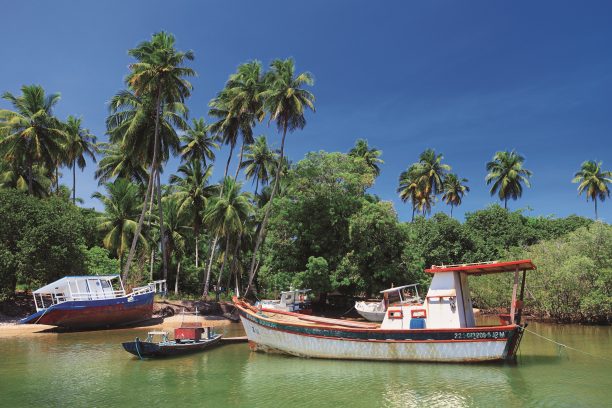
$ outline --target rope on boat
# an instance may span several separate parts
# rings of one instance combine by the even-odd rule
[[[562,343],[556,341],[550,338],[544,336],[526,328],[524,328],[524,330],[536,336],[551,342],[561,347],[581,353],[582,353],[589,356],[600,359],[610,362],[612,362],[612,359],[608,359],[608,358],[592,354],[585,351],[581,350],[575,348]]]
[[[40,320],[46,313],[51,307],[51,306],[47,308],[46,308],[44,312],[39,317],[34,324],[38,324],[38,323]]]
[[[351,311],[355,308],[354,304],[353,306],[341,315],[341,317],[345,315]]]

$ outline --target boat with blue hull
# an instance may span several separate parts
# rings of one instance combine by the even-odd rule
[[[34,300],[37,312],[21,320],[20,324],[39,324],[52,325],[71,330],[96,329],[129,325],[151,318],[155,292],[165,290],[165,281],[157,281],[144,286],[135,288],[127,295],[119,275],[107,275],[103,276],[68,276],[44,286],[33,292]]]

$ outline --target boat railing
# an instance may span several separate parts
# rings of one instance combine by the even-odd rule
[[[60,303],[68,301],[95,300],[107,299],[111,299],[120,297],[125,296],[125,290],[115,290],[111,292],[107,291],[101,292],[80,292],[72,293],[69,295],[57,294],[53,294],[54,303]]]
[[[145,286],[137,287],[136,287],[132,289],[132,294],[134,295],[138,295],[153,292],[155,292],[155,287],[152,283]]]

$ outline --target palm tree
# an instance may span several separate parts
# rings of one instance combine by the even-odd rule
[[[148,183],[148,176],[145,165],[139,160],[116,143],[100,143],[98,147],[102,154],[102,158],[99,162],[95,175],[100,184],[116,178],[123,178],[131,181],[139,185],[143,185]]]
[[[0,154],[3,159],[27,170],[28,190],[29,194],[33,194],[34,168],[37,164],[44,166],[49,170],[55,168],[62,153],[62,146],[66,139],[66,134],[60,121],[53,116],[53,108],[61,98],[59,93],[45,95],[44,89],[38,85],[25,86],[21,87],[22,95],[16,97],[8,91],[1,96],[11,103],[15,110],[0,110]]]
[[[444,178],[443,183],[443,194],[442,198],[447,204],[451,206],[450,216],[452,217],[453,207],[458,206],[462,203],[462,199],[465,194],[470,191],[469,187],[464,184],[468,182],[468,180],[464,178],[459,178],[456,174],[450,173]]]
[[[29,192],[28,170],[24,165],[16,165],[4,161],[0,161],[0,188],[10,188],[25,192]],[[44,166],[34,165],[31,174],[32,178],[31,182],[32,195],[36,197],[45,197],[49,195],[52,181],[49,177],[49,172]]]
[[[215,154],[214,149],[218,149],[219,146],[216,142],[216,138],[209,135],[209,128],[206,124],[203,118],[192,120],[192,126],[189,127],[184,135],[179,138],[183,144],[181,150],[181,156],[183,160],[188,161],[199,160],[206,166],[208,160],[212,162],[215,160]]]
[[[371,168],[377,177],[380,173],[380,169],[379,165],[385,162],[379,158],[382,153],[381,151],[375,148],[369,148],[367,140],[363,139],[358,139],[355,145],[349,152],[349,156],[353,157],[357,157],[363,159],[367,165]]]
[[[575,183],[579,183],[578,190],[578,194],[586,193],[587,202],[591,198],[594,203],[595,213],[595,219],[598,220],[597,203],[598,199],[603,202],[605,198],[610,196],[610,192],[608,184],[612,183],[612,171],[602,171],[602,162],[590,161],[586,161],[582,163],[580,171],[576,173],[572,182]]]
[[[399,181],[399,186],[397,190],[402,201],[405,202],[410,201],[412,206],[412,221],[414,221],[414,217],[417,206],[419,202],[419,197],[423,196],[424,190],[419,183],[419,178],[417,174],[416,165],[412,165],[412,166],[400,174]]]
[[[315,82],[309,71],[296,75],[294,62],[291,58],[284,60],[274,60],[271,64],[271,70],[265,75],[264,82],[265,90],[261,93],[266,111],[270,114],[269,120],[276,123],[278,131],[282,133],[281,144],[277,171],[269,202],[273,201],[278,188],[284,156],[284,152],[286,133],[305,128],[306,120],[304,115],[306,108],[315,111],[314,103],[315,98],[312,93],[304,89],[305,85],[312,86]],[[268,205],[265,212],[253,252],[249,273],[249,280],[246,293],[250,290],[254,277],[258,249],[263,240],[272,205]]]
[[[520,156],[514,150],[510,152],[506,151],[497,151],[492,160],[485,165],[488,173],[485,179],[487,184],[493,184],[490,190],[491,197],[498,191],[498,197],[504,201],[504,208],[507,209],[507,202],[509,198],[516,200],[522,196],[523,188],[522,183],[530,187],[529,177],[531,177],[532,172],[523,168],[524,157]]]
[[[226,238],[225,254],[223,263],[219,275],[222,274],[230,244],[232,236],[237,243],[238,236],[242,234],[246,219],[252,214],[251,194],[241,191],[242,184],[237,182],[230,177],[224,179],[221,195],[213,198],[204,215],[204,221],[216,235],[221,236]],[[207,279],[203,296],[207,296],[209,284],[210,274],[207,274]],[[214,253],[211,253],[211,257],[209,260],[209,266],[212,264]]]
[[[137,228],[137,220],[140,208],[141,198],[138,186],[124,179],[119,178],[114,183],[106,183],[105,187],[107,194],[105,196],[98,191],[91,196],[101,201],[104,206],[104,212],[99,218],[98,225],[98,229],[104,233],[103,244],[106,248],[116,253],[120,260],[120,267],[123,267],[123,258],[131,239]],[[146,246],[146,241],[141,234],[142,243]]]
[[[165,235],[164,239],[166,243],[165,247],[167,259],[172,259],[172,257],[175,252],[184,253],[185,249],[186,236],[188,235],[190,229],[186,222],[185,213],[181,213],[180,208],[180,204],[173,195],[165,198],[162,201],[165,222],[166,222],[164,230]],[[175,285],[176,289],[178,286],[178,276],[180,269],[180,260],[177,265],[177,271]],[[164,274],[164,279],[167,280],[168,276]]]
[[[451,170],[450,166],[442,163],[443,158],[443,154],[436,154],[434,149],[427,149],[419,156],[419,161],[415,166],[415,172],[420,181],[424,186],[425,190],[425,194],[432,194],[436,195],[442,192],[443,188],[443,180],[447,172]]]
[[[68,116],[65,126],[68,139],[65,148],[65,153],[67,157],[67,164],[72,167],[73,177],[73,182],[72,195],[73,203],[76,203],[76,166],[83,170],[86,165],[85,155],[89,156],[94,162],[96,161],[95,154],[97,152],[96,137],[89,132],[89,130],[81,127],[82,121],[80,118],[76,118],[72,116]]]
[[[255,139],[254,143],[246,146],[246,160],[242,161],[242,166],[245,170],[245,174],[246,178],[253,179],[256,185],[255,190],[255,194],[257,195],[260,182],[263,185],[267,185],[276,164],[276,160],[278,156],[276,152],[270,149],[265,136],[261,135]]]
[[[261,73],[261,64],[257,61],[239,65],[237,72],[229,77],[225,87],[210,103],[209,115],[219,119],[209,127],[226,145],[230,144],[230,150],[223,177],[227,176],[234,149],[241,134],[242,142],[240,152],[239,161],[234,178],[236,181],[243,158],[243,153],[245,145],[253,143],[253,128],[257,122],[263,120],[265,113],[261,99],[261,92],[263,84],[263,79]],[[212,265],[209,261],[206,274],[204,292],[206,296],[208,288]],[[211,260],[213,259],[217,246],[219,235],[215,234],[211,246]],[[222,184],[220,194],[224,193]]]
[[[195,267],[199,268],[199,236],[202,224],[201,215],[205,208],[208,199],[217,193],[218,186],[208,184],[213,171],[213,166],[202,167],[202,162],[199,160],[191,160],[179,167],[178,174],[170,176],[169,182],[176,186],[176,191],[173,195],[176,199],[179,205],[179,211],[181,216],[189,216],[192,225],[195,238]]]
[[[190,94],[192,86],[185,78],[195,76],[195,71],[190,68],[182,66],[186,60],[194,60],[194,55],[192,51],[182,52],[175,49],[175,36],[162,31],[153,35],[151,41],[144,41],[135,48],[130,50],[128,54],[136,58],[137,62],[130,65],[131,72],[127,76],[126,81],[137,97],[141,97],[153,103],[155,117],[153,154],[149,167],[149,181],[143,202],[146,203],[153,189],[154,180],[156,180],[159,188],[159,175],[162,166],[159,156],[160,144],[160,117],[165,110],[164,106],[178,103],[182,104]],[[123,274],[126,278],[132,261],[146,212],[146,205],[143,205],[137,228]],[[162,236],[164,227],[161,200],[161,195],[158,190],[158,204],[160,211],[160,224]],[[164,269],[167,270],[167,260],[164,253]]]

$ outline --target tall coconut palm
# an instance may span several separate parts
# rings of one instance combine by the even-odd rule
[[[380,169],[379,164],[383,164],[384,162],[380,157],[382,153],[381,151],[375,148],[370,148],[366,139],[358,139],[355,145],[349,152],[349,156],[353,157],[357,157],[363,159],[370,169],[371,168],[377,177],[380,173]]]
[[[469,181],[464,178],[459,178],[455,173],[451,173],[446,175],[443,181],[443,194],[442,198],[447,204],[451,206],[450,216],[452,217],[453,209],[454,206],[458,206],[462,203],[462,199],[465,194],[471,189],[465,184]]]
[[[223,177],[227,176],[235,147],[238,142],[239,136],[242,136],[242,141],[237,169],[233,179],[236,180],[242,163],[244,149],[247,144],[253,143],[253,129],[257,122],[263,120],[265,113],[260,97],[263,84],[263,78],[261,74],[261,64],[257,61],[239,65],[237,72],[229,77],[225,87],[210,103],[209,115],[219,119],[209,127],[226,145],[230,145],[230,150]],[[212,265],[210,261],[207,268],[205,280],[204,294],[207,295]],[[211,246],[211,260],[213,259],[217,246],[219,235],[215,234]],[[224,193],[222,184],[220,194]]]
[[[215,158],[215,154],[214,150],[219,148],[219,146],[216,142],[216,138],[211,136],[209,133],[209,127],[202,118],[192,120],[192,125],[188,128],[186,132],[180,139],[183,144],[181,148],[181,158],[187,162],[196,160],[201,161],[206,167],[207,161],[214,162]]]
[[[242,168],[245,169],[245,175],[248,179],[252,179],[255,184],[255,194],[257,194],[260,183],[264,185],[268,184],[272,173],[276,165],[276,161],[278,157],[277,153],[269,147],[265,136],[261,135],[255,139],[254,143],[247,145],[245,159],[242,164]]]
[[[500,200],[504,200],[504,208],[507,209],[507,202],[509,198],[516,200],[522,196],[523,189],[523,185],[530,187],[529,177],[531,177],[532,172],[522,167],[525,158],[513,151],[500,151],[495,154],[492,160],[485,165],[488,173],[485,179],[487,185],[493,184],[490,190],[491,197],[497,192]]]
[[[185,249],[185,243],[190,230],[185,213],[181,213],[180,208],[180,204],[174,196],[168,196],[163,199],[162,203],[164,214],[165,226],[164,230],[165,236],[164,238],[166,243],[165,247],[167,259],[171,259],[175,252],[184,253]],[[178,275],[180,268],[180,261],[177,267],[177,271],[175,287],[178,285]],[[168,278],[167,273],[163,278],[167,280]]]
[[[433,194],[435,195],[441,193],[443,189],[443,180],[447,172],[448,172],[452,169],[449,165],[442,163],[443,158],[443,154],[436,154],[434,149],[428,149],[420,154],[418,163],[416,163],[415,170],[417,176],[420,180],[419,181],[424,185],[426,194]]]
[[[578,194],[586,193],[587,202],[590,198],[594,203],[595,215],[595,219],[598,220],[597,204],[597,200],[604,201],[606,197],[610,197],[610,190],[608,185],[612,183],[612,171],[606,171],[602,170],[602,162],[590,161],[586,161],[582,163],[581,168],[575,175],[572,181],[574,183],[579,183],[578,188]]]
[[[292,59],[274,60],[271,64],[270,71],[264,76],[264,91],[260,94],[264,102],[264,108],[269,114],[269,120],[275,122],[278,130],[282,135],[277,171],[269,202],[273,201],[278,188],[283,160],[286,134],[305,127],[306,123],[305,112],[308,109],[315,111],[315,98],[313,94],[304,88],[305,85],[312,86],[315,82],[309,71],[296,75],[294,62]],[[255,267],[258,250],[263,240],[271,209],[271,205],[267,206],[253,252],[249,273],[249,280],[246,293],[250,290],[255,274]]]
[[[97,146],[102,155],[102,157],[98,164],[98,168],[95,172],[95,176],[98,180],[99,184],[104,183],[117,178],[123,178],[131,181],[139,185],[143,185],[148,183],[148,176],[146,168],[144,164],[134,156],[127,151],[121,148],[120,144],[112,143],[101,143]]]
[[[245,221],[252,212],[251,195],[246,192],[241,192],[241,183],[236,182],[230,177],[226,177],[223,183],[222,194],[213,198],[204,215],[204,221],[216,235],[226,238],[226,249],[225,253],[227,254],[232,237],[236,243],[238,235],[242,234]],[[210,275],[207,275],[207,279],[203,296],[207,296],[209,284]],[[209,265],[212,264],[214,255],[212,252],[209,261]],[[218,273],[222,274],[222,270]]]
[[[82,128],[82,119],[72,116],[68,116],[65,126],[65,130],[67,135],[67,141],[64,147],[68,165],[72,167],[73,177],[72,200],[76,204],[76,165],[82,170],[86,167],[86,156],[89,156],[95,163],[96,159],[95,154],[97,152],[96,137],[87,129]]]
[[[172,175],[169,180],[176,188],[176,192],[173,194],[179,205],[179,211],[182,216],[190,217],[195,239],[195,267],[199,268],[199,235],[201,231],[202,223],[201,215],[206,207],[206,203],[212,196],[217,194],[218,186],[208,184],[214,168],[210,166],[203,167],[201,160],[191,160],[180,166],[177,174]]]
[[[399,181],[399,186],[397,190],[402,201],[406,202],[410,201],[412,208],[412,221],[414,221],[414,217],[417,206],[420,201],[420,197],[424,194],[424,187],[419,182],[419,177],[417,173],[416,165],[412,165],[412,166],[400,174]]]
[[[16,96],[9,92],[4,93],[2,97],[13,105],[14,111],[4,109],[0,111],[0,157],[18,167],[22,166],[27,169],[28,190],[29,194],[33,194],[34,170],[35,165],[41,165],[50,170],[55,168],[62,153],[62,147],[66,140],[66,134],[61,123],[53,114],[53,109],[60,99],[60,93],[46,95],[44,89],[38,85],[24,85],[21,89],[22,95]]]
[[[154,180],[159,180],[159,172],[161,172],[162,162],[159,157],[160,144],[160,117],[164,110],[164,106],[183,102],[190,94],[192,86],[185,77],[195,76],[195,71],[190,68],[183,66],[186,61],[195,59],[192,51],[183,52],[175,49],[175,39],[173,35],[164,32],[160,32],[153,35],[151,41],[145,41],[129,51],[129,55],[133,56],[138,61],[130,65],[130,72],[125,80],[137,96],[153,102],[155,117],[153,155],[149,167],[149,181],[143,203],[147,203],[149,196],[152,192]],[[127,277],[145,215],[146,205],[143,205],[136,232],[123,273]],[[160,209],[160,224],[163,237],[163,213],[161,209],[161,194],[158,194],[158,205]],[[167,260],[164,253],[164,269],[167,269]]]
[[[141,205],[141,197],[138,186],[124,179],[119,178],[114,183],[105,183],[106,196],[99,192],[95,193],[91,196],[101,201],[104,207],[104,211],[98,221],[98,229],[104,233],[103,244],[106,248],[114,252],[118,257],[120,261],[120,266],[122,268],[125,251],[128,249],[130,241],[137,229],[137,221]],[[141,235],[142,244],[146,247],[147,243],[143,236]]]

